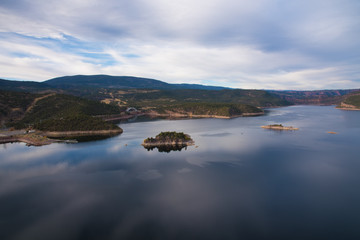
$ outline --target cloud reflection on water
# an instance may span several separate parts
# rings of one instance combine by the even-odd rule
[[[139,174],[137,177],[138,178],[142,180],[147,181],[157,179],[162,177],[163,176],[158,170],[154,169],[149,169],[151,170],[148,170]]]
[[[341,229],[341,235],[354,231],[354,224],[360,213],[358,205],[360,197],[357,187],[360,180],[358,172],[360,168],[358,142],[360,130],[352,125],[349,132],[346,120],[330,116],[339,114],[331,107],[291,107],[283,110],[304,113],[285,120],[308,126],[296,133],[284,132],[280,134],[259,128],[263,122],[275,120],[271,115],[255,118],[243,118],[228,120],[209,119],[125,124],[123,135],[108,140],[72,145],[52,145],[39,148],[28,148],[18,143],[0,150],[0,219],[6,239],[33,239],[57,237],[61,239],[147,239],[154,237],[161,239],[173,239],[179,237],[189,239],[265,239],[270,236],[276,239],[288,239],[295,235],[305,239],[310,234],[318,238],[328,239],[339,236],[337,230]],[[140,145],[143,139],[168,129],[190,133],[198,147],[193,146],[184,151],[166,154],[155,151],[147,151]],[[329,135],[323,130],[331,125],[341,127],[340,135]],[[303,118],[304,114],[313,118]],[[218,130],[224,126],[223,132]]]

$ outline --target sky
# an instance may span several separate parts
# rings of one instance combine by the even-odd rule
[[[360,88],[360,0],[192,0],[0,0],[0,79],[42,81],[56,77],[68,75],[83,75],[104,74],[120,76],[132,76],[152,78],[171,83],[190,83],[252,89],[284,89],[303,90]]]

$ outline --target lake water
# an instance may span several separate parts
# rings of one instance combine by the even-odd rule
[[[342,111],[330,106],[293,106],[284,108],[270,109],[266,116],[230,119],[210,119],[166,120],[120,124],[125,133],[116,137],[99,141],[74,144],[55,144],[39,147],[28,147],[21,143],[6,144],[0,145],[0,239],[218,239],[360,239],[360,111]],[[189,133],[195,141],[195,145],[179,151],[166,152],[148,151],[140,145],[143,139],[168,130]],[[276,131],[260,128],[260,125],[280,123],[286,126],[300,127],[300,131]],[[328,134],[328,130],[339,134]]]

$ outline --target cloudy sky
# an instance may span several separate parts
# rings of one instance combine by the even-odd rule
[[[194,83],[242,88],[273,89],[319,89],[360,88],[360,0],[192,0],[18,0],[0,0],[0,78],[8,79],[41,81],[64,75],[93,74],[126,75],[159,79],[171,83]]]

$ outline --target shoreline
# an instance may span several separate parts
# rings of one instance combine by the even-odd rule
[[[38,135],[37,134],[35,138],[35,135],[17,135],[13,136],[10,136],[0,137],[0,144],[3,144],[17,142],[21,142],[26,143],[27,146],[41,146],[48,145],[52,143],[58,142],[60,140],[50,139],[44,136]]]
[[[244,113],[240,115],[227,116],[215,115],[197,115],[191,114],[173,113],[161,113],[150,112],[144,114],[153,117],[170,117],[189,118],[207,118],[226,119],[231,119],[239,117],[260,116],[265,114],[264,112],[252,113]]]
[[[140,113],[138,114],[124,115],[120,116],[122,115],[112,115],[105,117],[103,117],[99,116],[104,119],[103,120],[107,122],[109,121],[124,120],[133,118],[139,116],[143,116],[147,114],[145,113]]]
[[[239,115],[226,116],[218,115],[198,114],[200,115],[181,113],[172,112],[164,113],[159,113],[155,111],[151,110],[147,112],[132,113],[134,114],[126,115],[117,115],[97,116],[95,116],[101,118],[106,122],[110,121],[123,120],[131,119],[131,118],[143,116],[147,116],[151,118],[161,117],[176,118],[188,119],[195,118],[206,118],[227,119],[231,119],[239,117],[245,117],[260,116],[265,115],[265,111],[253,113],[243,113]]]
[[[360,111],[360,109],[356,108],[351,108],[341,107],[337,107],[335,108],[341,110],[356,111]]]
[[[123,131],[121,128],[119,129],[105,130],[101,130],[81,131],[62,131],[64,132],[56,131],[39,131],[40,134],[49,137],[68,137],[79,136],[83,136],[102,135],[100,136],[109,135],[117,135],[122,133]]]

